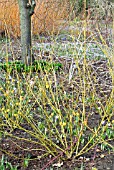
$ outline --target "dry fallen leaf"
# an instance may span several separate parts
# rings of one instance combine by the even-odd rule
[[[106,156],[103,154],[101,154],[100,157],[103,158]]]
[[[63,164],[63,162],[60,163],[59,161],[58,163],[54,164],[53,163],[53,167],[61,167]]]

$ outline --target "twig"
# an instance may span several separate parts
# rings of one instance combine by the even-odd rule
[[[62,156],[64,152],[67,150],[68,150],[72,147],[70,146],[68,146],[65,150],[65,151],[61,151],[58,155],[49,161],[41,170],[45,170],[49,165],[53,163],[53,161]],[[77,139],[76,137],[73,143],[74,146],[77,141]]]

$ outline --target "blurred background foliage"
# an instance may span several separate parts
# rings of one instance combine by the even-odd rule
[[[112,20],[112,8],[113,4],[109,1],[103,0],[86,0],[86,9],[84,4],[85,0],[37,0],[37,4],[35,10],[35,14],[33,15],[32,22],[32,28],[33,32],[35,35],[42,34],[54,34],[60,31],[61,26],[65,26],[67,21],[72,20],[76,18],[81,19],[85,19],[85,17],[92,20],[97,19],[104,19],[107,17]],[[0,33],[1,35],[4,30],[8,33],[9,33],[15,37],[21,36],[20,35],[20,30],[19,11],[18,4],[17,0],[0,0]],[[84,14],[84,10],[86,11],[86,15]]]

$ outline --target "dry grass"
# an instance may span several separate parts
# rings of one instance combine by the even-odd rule
[[[61,21],[68,17],[68,7],[67,0],[62,0],[64,1],[59,0],[55,1],[57,0],[43,1],[37,0],[37,3],[34,16],[32,17],[32,21],[33,33],[36,34],[41,34],[50,33],[52,34],[57,32],[61,24]],[[0,32],[7,30],[7,32],[16,37],[20,35],[20,28],[19,23],[20,25],[19,17],[19,13],[18,2],[17,4],[16,0],[0,0]]]

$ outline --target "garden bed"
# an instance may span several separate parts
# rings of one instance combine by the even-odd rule
[[[113,77],[113,68],[110,64],[110,60],[107,56],[111,53],[111,46],[104,45],[99,41],[91,41],[86,43],[82,41],[83,37],[81,39],[73,38],[71,35],[61,34],[53,40],[49,37],[43,37],[41,42],[37,39],[34,40],[33,47],[36,60],[40,60],[47,63],[60,63],[61,67],[56,71],[53,69],[52,71],[44,69],[40,71],[18,73],[13,66],[13,71],[9,73],[1,67],[0,80],[1,91],[0,94],[0,105],[1,109],[0,120],[1,123],[0,128],[0,158],[2,159],[4,154],[4,160],[2,160],[5,168],[8,162],[9,162],[18,169],[22,170],[24,169],[29,170],[58,169],[62,170],[64,169],[77,170],[82,169],[87,170],[104,169],[111,170],[114,168],[113,149],[114,142],[113,127],[114,112]],[[8,60],[11,61],[20,60],[20,55],[19,42],[12,41],[13,51],[8,41],[7,46],[4,40],[1,44],[1,64],[8,63],[5,51],[7,48]],[[83,129],[83,135],[80,137],[81,132],[80,127]],[[106,46],[108,50],[108,55],[104,49]],[[84,146],[89,142],[85,150],[83,150]],[[70,157],[67,152],[67,151],[72,153]],[[39,130],[45,135],[43,137],[39,131]],[[75,148],[73,153],[71,148]],[[39,139],[38,134],[42,136]],[[76,134],[79,130],[80,134]],[[39,140],[42,139],[43,143]],[[57,134],[62,134],[62,136]],[[56,139],[56,134],[58,135]]]

